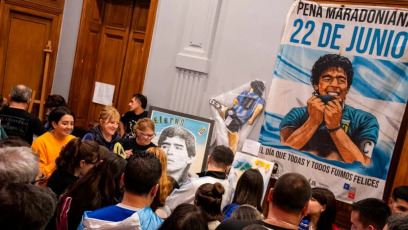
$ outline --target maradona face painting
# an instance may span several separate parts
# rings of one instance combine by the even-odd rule
[[[308,177],[312,185],[330,188],[335,194],[337,199],[350,203],[368,197],[382,197],[391,159],[408,98],[407,65],[408,56],[406,47],[408,40],[408,33],[405,29],[408,23],[407,10],[379,7],[353,6],[343,7],[339,5],[319,4],[306,1],[296,1],[290,10],[266,106],[265,120],[259,139],[262,145],[260,156],[268,160],[278,162],[282,165],[283,172],[299,172]]]
[[[198,117],[169,110],[154,107],[150,107],[149,116],[153,121],[155,125],[156,137],[151,141],[163,149],[167,156],[167,173],[171,176],[181,185],[187,181],[189,177],[196,177],[196,173],[197,173],[205,169],[206,158],[208,154],[208,147],[213,127],[213,120]]]

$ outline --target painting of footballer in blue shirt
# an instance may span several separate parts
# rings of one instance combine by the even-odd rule
[[[252,125],[255,119],[259,114],[262,111],[265,101],[262,97],[262,95],[265,89],[265,86],[263,82],[258,80],[253,80],[250,84],[251,89],[242,91],[239,96],[234,99],[232,107],[227,107],[223,105],[214,99],[211,99],[209,102],[218,112],[223,119],[227,129],[228,130],[229,146],[234,153],[236,152],[239,140],[239,135],[238,133],[241,129],[243,125],[247,124]]]
[[[349,59],[343,56],[335,54],[326,54],[318,59],[312,67],[310,80],[315,91],[312,96],[307,102],[307,106],[294,108],[289,113],[285,115],[280,124],[280,139],[282,144],[298,150],[309,152],[322,158],[350,163],[357,161],[366,165],[370,164],[373,150],[378,138],[379,130],[379,125],[375,116],[362,110],[356,109],[345,104],[345,99],[353,80],[354,71],[351,63]]]

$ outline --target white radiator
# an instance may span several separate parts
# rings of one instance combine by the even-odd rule
[[[199,111],[203,98],[203,94],[207,80],[207,74],[190,70],[179,68],[177,68],[176,76],[172,91],[170,108],[173,110],[193,115],[198,115],[200,111]]]

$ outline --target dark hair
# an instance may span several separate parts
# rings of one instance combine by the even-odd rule
[[[2,229],[14,229],[18,230],[29,229],[44,229],[54,213],[57,203],[55,195],[49,188],[28,184],[10,184],[6,185],[0,189],[0,225]]]
[[[28,142],[21,138],[22,137],[15,136],[11,136],[3,139],[0,139],[0,148],[7,147],[31,147]]]
[[[260,212],[253,206],[252,205],[244,204],[245,205],[241,205],[232,212],[229,219],[232,220],[262,220],[262,216]]]
[[[255,80],[250,83],[251,88],[253,89],[255,94],[256,94],[260,97],[262,97],[262,95],[265,89],[265,86],[263,82],[258,80]]]
[[[196,151],[195,144],[196,146],[195,136],[188,130],[184,128],[177,126],[171,126],[164,128],[161,133],[158,142],[158,146],[161,147],[163,142],[168,138],[179,137],[185,141],[186,146],[189,158],[190,157],[195,157],[196,155]]]
[[[66,192],[60,200],[63,201],[65,197],[72,197],[72,201],[68,216],[69,219],[79,224],[83,212],[87,210],[93,210],[118,203],[119,198],[122,196],[122,190],[120,184],[121,176],[126,168],[126,160],[115,154],[110,154],[99,163],[98,163],[81,179],[76,182],[73,187]],[[64,205],[60,201],[59,206]],[[101,148],[105,148],[103,145]]]
[[[352,64],[349,59],[343,56],[335,54],[328,54],[321,56],[314,64],[311,70],[311,76],[310,80],[312,85],[316,86],[319,84],[319,80],[322,73],[331,67],[338,67],[342,68],[347,76],[347,80],[348,88],[352,85],[354,72],[353,69]]]
[[[191,204],[183,203],[176,207],[169,217],[163,222],[159,229],[160,230],[208,230],[208,225],[204,215],[199,207]]]
[[[317,223],[317,229],[320,230],[331,229],[332,225],[335,221],[336,211],[336,202],[334,194],[329,190],[330,189],[315,187],[317,188],[312,188],[312,196],[321,206],[326,205],[326,206],[325,210],[321,213],[320,217]]]
[[[374,198],[367,198],[357,202],[352,205],[352,211],[357,212],[358,214],[359,220],[363,226],[363,227],[367,227],[371,225],[376,229],[383,229],[386,223],[387,218],[390,216],[390,209],[384,201]]]
[[[48,96],[45,102],[44,107],[48,108],[52,108],[61,107],[61,106],[66,107],[67,104],[66,103],[65,98],[60,95],[54,94],[52,94]]]
[[[216,220],[221,221],[224,216],[221,210],[222,195],[224,194],[225,190],[221,183],[217,182],[215,184],[207,183],[200,186],[197,190],[195,194],[195,199],[196,205],[201,208],[208,221],[212,221]]]
[[[258,211],[262,212],[261,204],[263,192],[263,178],[261,174],[258,169],[248,169],[242,174],[237,183],[234,195],[232,202],[240,205],[247,204],[254,206]]]
[[[155,155],[143,151],[135,154],[130,157],[127,165],[125,170],[124,179],[124,184],[126,191],[130,192],[137,195],[143,195],[148,194],[153,187],[158,184],[161,176],[162,168],[160,161]]]
[[[75,169],[80,166],[80,161],[83,160],[87,163],[93,163],[95,164],[105,157],[110,154],[109,150],[100,145],[94,141],[83,141],[79,138],[75,138],[70,141],[60,153],[58,157],[55,162],[58,168],[61,168],[73,174],[75,173]]]
[[[408,186],[401,186],[394,188],[394,189],[392,193],[392,198],[395,202],[397,199],[401,199],[406,201],[407,203],[408,201]]]
[[[66,115],[70,115],[74,117],[74,115],[68,108],[64,107],[58,107],[54,109],[49,113],[48,120],[51,125],[54,121],[57,125],[58,123],[62,117]]]
[[[275,184],[273,191],[273,204],[282,210],[289,213],[295,214],[299,214],[309,201],[311,197],[311,187],[308,181],[305,177],[300,174],[296,173],[287,173],[278,178]]]
[[[387,221],[388,230],[404,230],[408,229],[408,215],[404,214],[394,214],[390,216]]]
[[[131,97],[133,97],[138,101],[141,103],[141,107],[144,109],[146,109],[147,104],[147,100],[146,96],[145,96],[141,94],[133,94],[133,96]]]
[[[226,168],[227,166],[231,166],[232,163],[234,158],[234,154],[230,148],[222,145],[218,146],[216,146],[210,156],[210,162],[218,167],[222,168]]]
[[[27,86],[20,84],[13,86],[13,87],[10,94],[10,99],[15,102],[20,103],[27,103],[31,97],[32,93],[32,89]]]

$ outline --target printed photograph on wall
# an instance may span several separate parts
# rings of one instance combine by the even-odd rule
[[[165,151],[167,155],[167,168],[168,174],[174,178],[181,185],[187,181],[189,177],[197,177],[196,173],[203,171],[206,167],[206,162],[213,126],[213,120],[190,115],[156,107],[151,106],[149,110],[149,116],[155,124],[156,135],[152,142]]]
[[[294,2],[290,10],[280,48],[265,110],[265,122],[261,130],[259,141],[262,145],[260,156],[271,161],[278,161],[282,166],[283,172],[301,172],[316,186],[331,188],[338,199],[350,203],[366,197],[382,197],[390,163],[403,117],[408,97],[408,74],[408,56],[406,47],[408,40],[406,29],[408,11],[404,9],[352,5],[345,7],[333,4],[319,4],[303,0]]]

